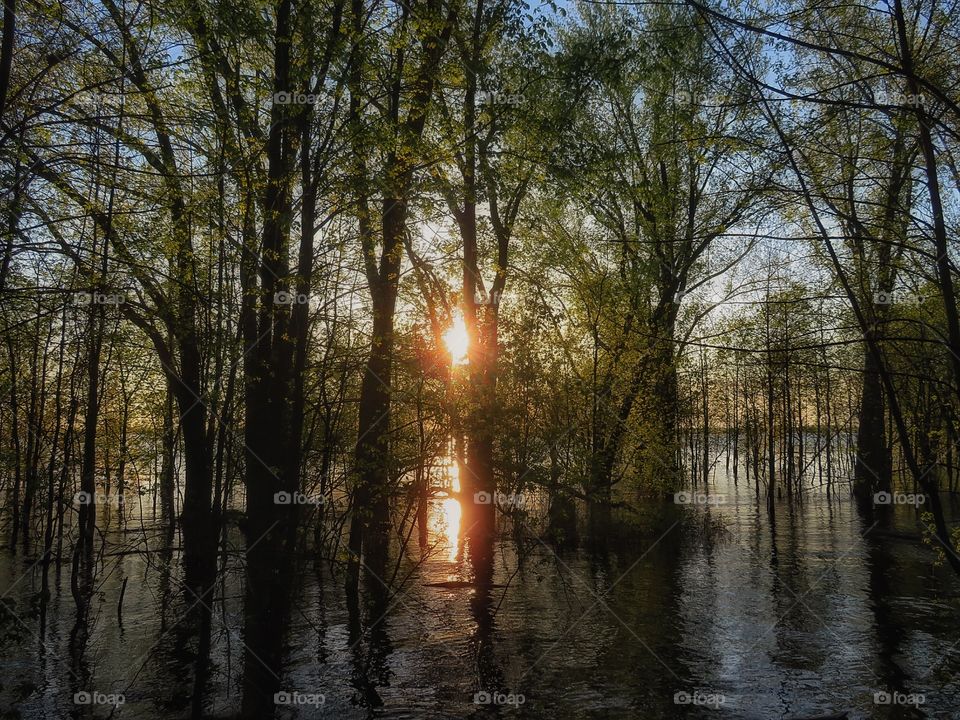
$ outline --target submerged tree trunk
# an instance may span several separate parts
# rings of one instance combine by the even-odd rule
[[[373,313],[370,349],[361,383],[359,407],[358,438],[355,450],[355,481],[348,543],[350,552],[347,575],[347,591],[356,593],[362,553],[370,553],[368,566],[380,566],[385,560],[389,538],[391,497],[389,439],[391,427],[391,386],[394,349],[394,322],[408,211],[408,199],[418,162],[416,147],[423,135],[437,80],[439,66],[452,30],[455,14],[454,7],[445,13],[438,2],[430,0],[423,6],[403,6],[401,23],[412,21],[411,13],[422,10],[429,21],[424,27],[420,42],[422,57],[413,74],[408,112],[401,118],[403,77],[406,46],[401,48],[390,83],[387,117],[398,144],[388,152],[382,172],[385,186],[381,208],[381,250],[378,264],[367,206],[367,183],[366,148],[355,134],[352,150],[359,212],[360,239]],[[352,62],[350,78],[350,125],[357,130],[361,125],[363,53],[358,51]],[[353,29],[358,43],[364,31],[366,19],[363,0],[352,0]]]
[[[890,450],[886,442],[884,390],[876,357],[871,351],[865,350],[864,365],[856,442],[857,446],[853,491],[859,510],[868,516],[872,514],[873,493],[884,491],[889,492],[891,488],[891,476],[892,468]]]
[[[171,533],[174,528],[176,518],[175,499],[175,452],[176,430],[174,419],[174,399],[169,379],[167,379],[162,412],[161,443],[161,457],[159,483],[160,505],[161,517]]]
[[[87,390],[84,414],[84,426],[82,447],[78,515],[78,528],[79,532],[75,557],[79,563],[78,581],[89,579],[93,561],[93,544],[97,518],[96,463],[97,432],[101,393],[100,389],[101,361],[104,322],[103,317],[104,308],[100,303],[91,302],[88,310],[86,371],[87,375]],[[88,592],[87,588],[80,587],[76,596],[78,604],[84,602]]]
[[[383,252],[381,260],[381,278],[376,287],[371,289],[373,316],[370,352],[361,383],[359,408],[358,441],[355,454],[357,477],[354,514],[356,528],[351,524],[351,550],[358,553],[361,543],[377,554],[384,552],[390,523],[389,510],[390,493],[389,476],[389,436],[391,417],[391,384],[394,346],[394,323],[400,264],[406,220],[406,202],[398,198],[390,198],[383,201]]]

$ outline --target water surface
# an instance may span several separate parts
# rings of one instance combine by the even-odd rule
[[[553,549],[530,527],[507,528],[495,547],[494,587],[484,592],[470,586],[469,550],[460,537],[458,504],[449,498],[431,502],[427,548],[418,547],[415,532],[393,578],[365,579],[359,607],[352,612],[344,596],[342,566],[303,554],[298,564],[289,616],[270,619],[270,629],[284,636],[282,662],[262,661],[293,703],[277,706],[276,717],[395,718],[523,717],[538,718],[791,718],[848,710],[851,718],[960,718],[958,583],[947,567],[934,567],[932,552],[917,541],[917,517],[912,507],[896,507],[890,527],[865,526],[848,502],[812,492],[799,504],[778,503],[774,526],[757,506],[754,488],[721,478],[710,492],[726,501],[697,508],[683,507],[655,529],[618,535],[603,548]],[[245,555],[240,533],[232,527],[209,618],[209,664],[197,633],[197,604],[182,586],[176,551],[162,553],[162,532],[140,519],[109,531],[89,621],[77,625],[68,567],[50,570],[50,603],[41,603],[41,570],[35,555],[0,556],[2,664],[0,704],[12,718],[91,717],[155,718],[230,717],[239,712],[243,692]],[[75,704],[77,692],[124,695],[123,706]],[[878,691],[923,698],[917,707],[874,704]],[[124,578],[127,582],[120,624],[116,609]]]

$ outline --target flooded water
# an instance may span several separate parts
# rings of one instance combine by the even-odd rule
[[[534,718],[736,718],[766,720],[849,711],[849,718],[960,718],[960,586],[947,567],[934,568],[932,551],[920,544],[913,507],[897,507],[891,527],[865,527],[849,502],[811,493],[800,505],[778,504],[774,526],[757,506],[753,488],[722,483],[710,492],[726,501],[697,508],[681,507],[654,531],[619,535],[604,548],[555,550],[521,527],[506,533],[495,547],[494,588],[482,592],[469,585],[469,550],[460,538],[459,507],[452,498],[431,503],[427,550],[417,547],[415,532],[408,557],[394,567],[392,592],[367,577],[358,609],[346,602],[341,565],[300,558],[289,611],[257,629],[282,637],[282,662],[260,662],[277,680],[276,717],[391,718],[529,717]],[[103,556],[89,620],[78,627],[67,565],[59,578],[50,570],[50,601],[41,614],[41,574],[35,557],[3,555],[0,569],[3,597],[0,703],[9,717],[228,718],[240,712],[249,624],[244,615],[244,552],[239,532],[232,530],[209,615],[209,652],[204,652],[194,620],[197,603],[181,585],[176,552],[163,557],[159,531],[130,525],[128,532],[110,531],[108,553],[127,547],[127,554]],[[120,623],[117,608],[124,579],[126,583]]]

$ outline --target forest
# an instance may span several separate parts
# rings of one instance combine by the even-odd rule
[[[759,720],[960,718],[960,5],[942,0],[666,0],[3,0],[0,83],[0,718],[729,718]]]

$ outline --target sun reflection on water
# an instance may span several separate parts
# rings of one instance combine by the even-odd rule
[[[441,501],[437,512],[434,516],[434,535],[444,537],[449,546],[448,553],[448,560],[453,563],[457,559],[462,509],[459,501],[453,498],[446,498]]]

